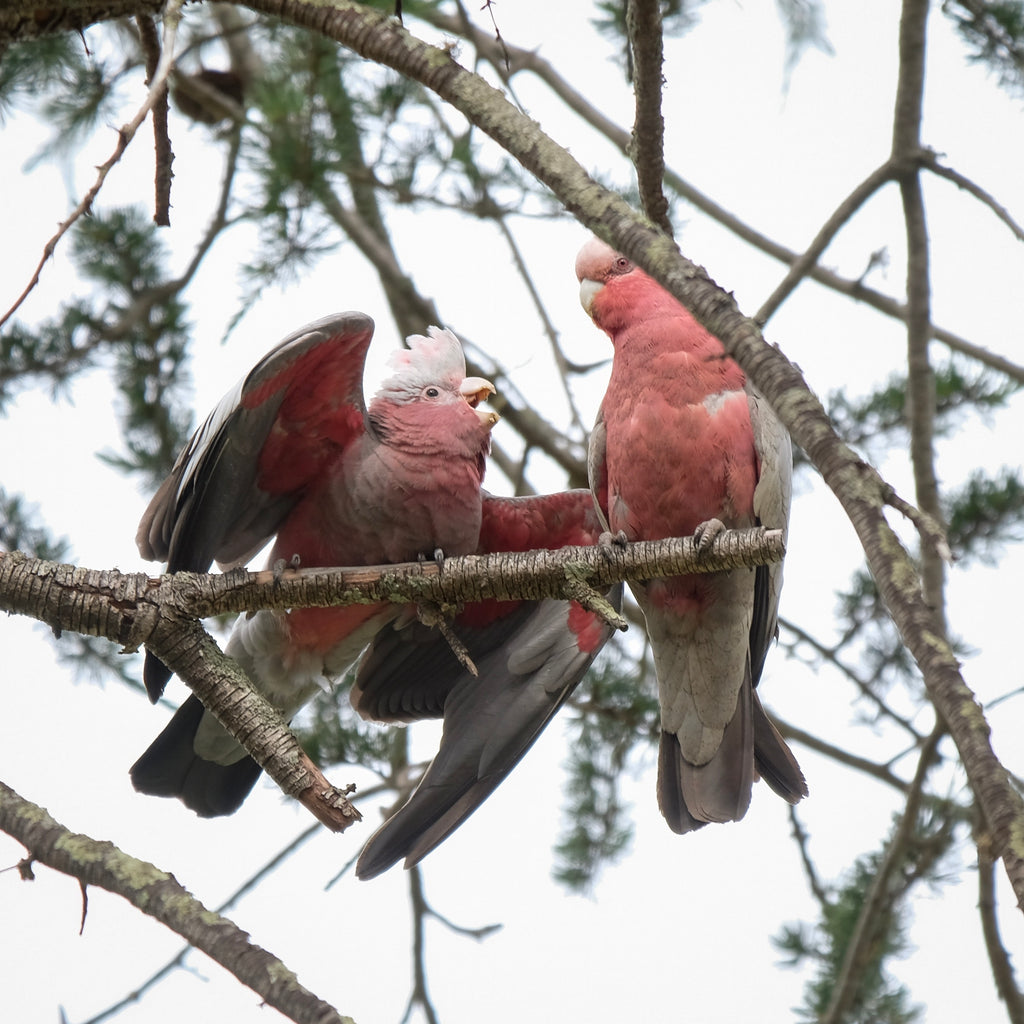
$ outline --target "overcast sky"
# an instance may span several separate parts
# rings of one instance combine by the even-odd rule
[[[604,873],[590,898],[567,895],[551,882],[552,846],[558,834],[565,736],[552,727],[509,781],[424,866],[427,893],[437,911],[465,926],[502,922],[503,930],[479,944],[429,923],[429,981],[443,1024],[641,1020],[713,1024],[791,1019],[806,977],[781,968],[770,940],[784,922],[816,918],[783,804],[759,786],[745,821],[681,838],[670,833],[656,811],[653,755],[623,782],[637,819],[632,853]],[[667,162],[727,208],[793,250],[803,248],[832,209],[888,153],[896,67],[896,3],[831,4],[828,29],[835,53],[807,52],[784,89],[784,43],[774,6],[718,3],[704,9],[698,30],[666,47]],[[262,782],[236,817],[201,822],[177,804],[135,795],[126,771],[167,717],[116,683],[71,682],[43,628],[10,617],[0,624],[5,668],[0,732],[0,778],[68,825],[163,867],[212,908],[310,823],[307,816]],[[231,916],[322,996],[363,1024],[398,1021],[411,984],[407,877],[400,869],[365,884],[348,877],[323,891],[378,818],[371,804],[362,832],[316,837]],[[1,1019],[22,1022],[82,1021],[134,988],[180,948],[180,939],[114,897],[92,889],[83,937],[78,883],[42,868],[31,885],[0,874]],[[82,566],[142,569],[132,538],[148,496],[98,462],[94,452],[118,442],[107,376],[95,372],[57,406],[43,393],[25,394],[0,426],[0,481],[37,502]],[[557,419],[563,412],[545,341],[499,241],[482,226],[466,225],[455,237],[430,214],[402,211],[392,221],[407,267],[451,327],[479,341],[511,368],[519,388]],[[287,291],[270,289],[225,345],[218,344],[242,292],[235,271],[247,244],[242,233],[213,254],[188,297],[198,324],[194,400],[199,417],[280,337],[307,321],[342,308],[361,308],[378,319],[378,354],[397,345],[378,285],[344,248]],[[936,322],[1021,362],[1023,251],[991,215],[946,182],[927,181]],[[945,20],[935,13],[931,27],[924,141],[1024,218],[1022,109],[965,59]],[[930,1024],[1000,1019],[976,917],[976,875],[966,868],[960,880],[914,899],[913,953],[898,968]],[[822,395],[843,385],[861,393],[900,366],[906,342],[899,326],[813,286],[804,286],[767,331]],[[23,172],[45,135],[24,116],[6,121],[0,154],[3,309],[20,292],[73,192],[77,199],[113,146],[113,132],[96,137],[70,170],[43,164]],[[950,572],[951,628],[969,644],[966,679],[984,701],[1020,686],[1018,551],[997,565]],[[818,485],[802,487],[795,504],[782,613],[828,638],[837,591],[857,564],[857,541],[834,501]],[[875,848],[899,803],[885,790],[797,747],[812,793],[801,809],[821,876],[832,880],[859,853]],[[569,6],[521,0],[494,8],[505,39],[540,51],[624,127],[631,122],[631,96],[604,44]],[[783,717],[867,757],[889,756],[892,738],[851,726],[850,696],[840,679],[790,664],[777,652],[769,657],[762,695]],[[194,953],[180,970],[118,1018],[128,1023],[225,1019],[240,1024],[279,1018],[215,965]],[[522,225],[523,245],[571,356],[591,360],[608,348],[579,308],[572,261],[587,233],[570,221]],[[681,246],[753,313],[785,271],[681,204],[676,210]],[[898,193],[893,188],[871,202],[824,260],[855,278],[873,251],[887,246],[891,265],[869,280],[882,292],[903,295],[903,245]],[[183,255],[208,218],[219,166],[203,131],[175,121],[173,243]],[[941,444],[943,484],[954,486],[976,465],[1020,464],[1020,402]],[[518,98],[553,136],[599,173],[621,167],[615,153],[552,103],[535,81],[516,81]],[[105,201],[151,200],[151,147],[142,133],[122,167],[111,176]],[[64,245],[22,313],[28,323],[48,315],[72,289]],[[1019,772],[1020,707],[1010,701],[991,715],[995,748]],[[1008,886],[999,874],[1004,940],[1022,963],[1024,932]],[[906,497],[913,493],[905,452],[892,452],[880,468]],[[585,421],[592,419],[604,384],[600,375],[577,393]],[[0,867],[15,863],[24,851],[0,835]],[[438,732],[417,726],[418,753],[428,756]],[[328,773],[337,784],[373,780],[344,767]]]

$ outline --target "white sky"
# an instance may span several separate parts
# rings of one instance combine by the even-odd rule
[[[678,1020],[696,1024],[790,1020],[805,978],[782,968],[770,941],[783,922],[816,917],[781,802],[759,788],[745,822],[680,838],[670,833],[656,813],[653,758],[624,785],[637,815],[632,855],[605,872],[591,898],[569,896],[550,882],[551,848],[559,829],[564,737],[552,727],[509,781],[425,865],[426,892],[437,910],[462,925],[503,922],[503,930],[479,945],[428,922],[429,981],[442,1022]],[[728,208],[783,244],[802,249],[834,207],[888,153],[895,74],[897,4],[829,5],[834,57],[808,52],[784,93],[782,32],[770,5],[713,4],[698,30],[667,48],[668,163]],[[126,770],[165,722],[165,715],[119,685],[72,684],[43,628],[12,617],[0,623],[5,682],[0,730],[0,778],[69,826],[158,864],[212,908],[309,822],[264,783],[234,818],[201,822],[175,803],[136,796]],[[369,826],[338,837],[319,835],[231,915],[254,939],[284,959],[305,984],[361,1023],[398,1021],[410,987],[410,939],[406,876],[398,869],[368,884],[346,877],[327,893],[322,888],[369,833]],[[33,885],[0,873],[0,1019],[28,1023],[56,1020],[58,1003],[75,1023],[122,997],[178,950],[181,940],[117,899],[93,888],[83,937],[77,883],[41,867]],[[55,533],[68,535],[80,565],[142,569],[132,538],[147,497],[97,462],[93,452],[117,441],[106,376],[95,373],[57,407],[43,394],[26,394],[0,426],[0,481],[39,503]],[[487,230],[405,212],[392,220],[407,267],[452,327],[479,341],[512,369],[519,387],[558,418],[561,406],[537,320],[511,276],[508,253]],[[335,309],[360,308],[376,316],[381,350],[396,344],[378,286],[344,248],[289,291],[270,290],[225,346],[217,344],[241,294],[234,267],[244,256],[242,237],[213,255],[188,297],[203,340],[195,359],[195,406],[200,417],[281,335]],[[946,182],[927,180],[935,319],[972,340],[1022,362],[1022,250],[992,216]],[[931,24],[924,140],[1023,218],[1021,108],[965,59],[945,21],[936,13]],[[976,917],[976,875],[969,868],[954,882],[914,900],[913,952],[898,969],[931,1024],[1000,1019]],[[859,392],[899,367],[905,346],[900,327],[809,284],[773,319],[768,332],[821,394],[846,385]],[[21,173],[45,134],[17,116],[6,123],[0,161],[1,307],[19,293],[66,204],[65,178],[49,164]],[[1017,597],[1008,582],[1024,568],[1018,551],[995,567],[952,570],[948,594],[951,625],[975,652],[965,662],[966,679],[984,701],[1021,686]],[[818,487],[797,495],[782,612],[825,638],[831,635],[834,594],[857,561],[857,542],[833,500]],[[898,804],[888,792],[797,748],[813,794],[801,807],[819,872],[829,880],[859,853],[875,848]],[[504,38],[535,47],[623,126],[632,121],[629,90],[575,7],[523,1],[495,7]],[[782,716],[868,757],[888,757],[893,738],[851,726],[850,690],[831,673],[813,674],[775,655],[769,659],[763,696]],[[277,1020],[277,1015],[198,953],[122,1017],[123,1022]],[[520,238],[570,354],[587,360],[610,353],[578,306],[572,263],[586,232],[568,222],[524,224]],[[681,245],[752,313],[785,272],[702,217],[680,206]],[[824,257],[828,264],[857,277],[876,248],[889,247],[891,266],[869,282],[894,296],[903,293],[903,245],[897,193],[892,188],[871,203]],[[183,254],[206,222],[220,170],[202,131],[175,120],[174,240]],[[1021,402],[941,444],[942,484],[954,487],[975,466],[1020,463]],[[540,84],[523,78],[515,88],[531,115],[590,168],[621,168],[620,157],[550,103]],[[151,147],[145,129],[106,194],[151,202]],[[72,291],[63,246],[22,315],[30,322],[47,315]],[[991,716],[995,749],[1019,772],[1020,702],[1004,704]],[[1008,885],[998,876],[1004,941],[1022,963],[1024,936]],[[94,141],[72,171],[76,196],[114,145],[112,132]],[[906,497],[912,491],[905,453],[896,451],[881,468]],[[603,384],[600,378],[578,392],[585,421],[593,417]],[[0,835],[0,867],[22,857],[20,845]],[[350,769],[334,769],[334,782],[371,782]],[[423,728],[421,746],[428,753],[437,732]]]

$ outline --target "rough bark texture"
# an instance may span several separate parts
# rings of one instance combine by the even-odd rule
[[[299,800],[331,831],[342,831],[362,817],[343,791],[333,786],[305,754],[291,730],[232,660],[225,656],[197,619],[222,612],[393,601],[426,605],[443,610],[469,600],[568,597],[595,609],[623,629],[626,624],[598,592],[623,579],[717,570],[781,560],[785,551],[780,531],[754,530],[724,533],[704,552],[698,551],[691,538],[630,545],[448,558],[442,571],[433,563],[351,569],[311,569],[276,573],[177,574],[160,577],[81,568],[0,552],[0,610],[28,615],[54,628],[108,638],[131,652],[144,644],[178,675],[285,792]]]
[[[29,859],[120,896],[182,936],[196,948],[208,954],[271,1005],[296,1022],[312,1024],[352,1024],[352,1020],[302,986],[295,975],[280,960],[250,940],[247,934],[226,918],[207,909],[166,872],[121,851],[111,843],[72,833],[41,809],[0,782],[0,828],[26,846]]]

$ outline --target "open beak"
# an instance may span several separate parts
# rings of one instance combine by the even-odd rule
[[[466,377],[459,388],[459,392],[467,402],[476,412],[482,423],[489,428],[496,424],[500,418],[495,412],[478,408],[479,404],[496,392],[494,385],[488,380],[478,377]]]

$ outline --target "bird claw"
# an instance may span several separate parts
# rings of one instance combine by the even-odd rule
[[[611,559],[614,553],[614,549],[618,548],[620,551],[624,549],[628,543],[628,537],[622,529],[614,533],[610,531],[603,531],[600,535],[597,541],[597,545],[606,559]]]
[[[275,583],[279,580],[288,569],[298,569],[301,564],[300,556],[296,553],[289,559],[280,558],[275,560],[271,566]]]
[[[709,551],[715,540],[725,532],[726,528],[723,522],[715,517],[698,525],[694,531],[693,539],[698,554],[703,554]]]

